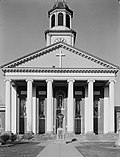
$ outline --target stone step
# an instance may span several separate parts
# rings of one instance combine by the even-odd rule
[[[98,135],[90,134],[92,135],[85,134],[87,135],[70,135],[72,136],[68,135],[64,137],[66,138],[63,140],[67,141],[71,141],[71,140],[76,138],[78,140],[76,141],[83,142],[114,142],[117,138],[118,140],[118,134],[104,134]],[[35,135],[33,139],[30,140],[33,141],[40,142],[49,141],[53,141],[57,140],[57,135],[54,135],[50,134],[52,135],[46,134],[41,135],[37,134],[39,135]]]

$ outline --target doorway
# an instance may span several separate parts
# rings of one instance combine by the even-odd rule
[[[61,90],[60,89],[57,93],[56,91],[56,134],[57,132],[58,127],[59,128],[63,128],[65,131],[65,116],[66,112],[65,114],[66,110],[65,108],[66,108],[65,100],[64,102],[65,97],[65,93]]]
[[[95,97],[94,100],[94,105],[93,110],[94,116],[93,114],[94,118],[94,133],[97,134],[98,134],[98,122],[100,115],[100,103],[98,102],[100,102],[98,97]]]
[[[81,98],[77,97],[75,99],[75,134],[81,134],[81,100],[82,102]]]
[[[21,98],[20,96],[20,100],[19,111],[20,111],[19,118],[19,132],[20,134],[24,134],[26,131],[26,96],[22,96]]]
[[[39,123],[38,128],[38,133],[40,134],[44,134],[45,132],[45,98],[46,97],[43,96],[39,97],[38,104],[38,125]]]

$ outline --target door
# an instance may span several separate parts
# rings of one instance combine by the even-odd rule
[[[98,134],[98,119],[100,115],[100,111],[99,98],[95,97],[94,100],[94,107],[93,111],[94,115],[93,114],[94,118],[94,133],[97,134]]]
[[[24,134],[26,129],[26,97],[21,97],[20,100],[19,110],[20,112],[19,125],[20,130],[19,131],[20,134]]]
[[[39,97],[39,134],[41,134],[45,133],[45,97],[41,97],[40,99]]]
[[[76,98],[75,101],[75,134],[80,134],[81,132],[81,98]]]

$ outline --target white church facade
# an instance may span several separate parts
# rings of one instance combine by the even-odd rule
[[[2,66],[2,70],[5,76],[5,125],[5,130],[21,134],[28,132],[32,132],[35,134],[51,133],[56,134],[58,127],[62,127],[66,134],[72,133],[73,134],[80,134],[93,133],[97,134],[112,133],[115,131],[114,94],[115,79],[120,67],[81,50],[75,47],[76,32],[72,28],[72,24],[73,12],[64,1],[57,1],[53,7],[48,13],[49,21],[49,29],[45,31],[46,47],[37,51],[17,59]]]

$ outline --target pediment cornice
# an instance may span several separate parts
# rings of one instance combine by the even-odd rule
[[[30,54],[20,58],[8,63],[9,64],[6,64],[0,67],[3,68],[14,68],[22,64],[32,60],[45,54],[50,53],[50,52],[60,48],[62,48],[71,52],[78,55],[91,61],[103,66],[105,68],[115,69],[119,69],[119,67],[111,63],[97,57],[84,51],[74,47],[65,43],[60,42],[53,44],[40,50],[34,52]]]
[[[50,68],[52,69],[48,68],[34,68],[30,67],[32,68],[4,68],[2,69],[4,73],[12,73],[10,72],[15,73],[115,73],[115,75],[118,71],[118,69],[71,69],[55,68],[56,69]]]

